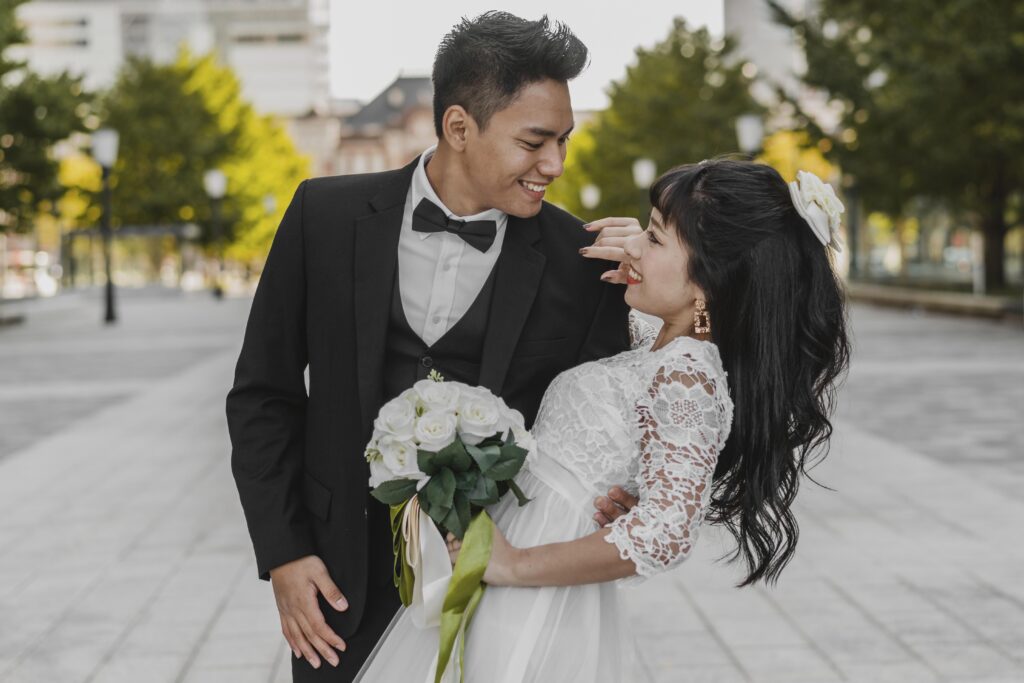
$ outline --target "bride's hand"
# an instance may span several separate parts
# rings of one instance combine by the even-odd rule
[[[492,528],[492,545],[491,556],[483,577],[483,582],[493,586],[505,585],[514,585],[515,568],[522,551],[509,543],[499,528],[495,524]],[[461,541],[449,532],[446,539],[450,557],[453,567],[457,561],[461,547]]]
[[[581,253],[584,257],[621,262],[626,258],[624,248],[625,242],[630,238],[644,231],[638,219],[625,217],[607,217],[587,224],[585,229],[590,232],[596,232],[597,236],[593,246],[584,248]],[[602,281],[620,284],[626,284],[626,274],[624,268],[606,271],[601,277]]]

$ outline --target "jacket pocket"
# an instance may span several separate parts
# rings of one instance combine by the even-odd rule
[[[305,471],[303,492],[305,505],[310,512],[323,521],[327,521],[329,516],[332,493],[331,489],[324,485],[307,471]]]

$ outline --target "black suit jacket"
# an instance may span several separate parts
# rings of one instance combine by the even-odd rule
[[[327,609],[325,617],[342,638],[354,633],[361,619],[367,582],[367,536],[366,511],[369,472],[363,454],[382,400],[384,352],[404,204],[417,161],[397,171],[306,180],[299,186],[276,234],[252,306],[232,388],[227,397],[227,417],[232,446],[231,465],[255,551],[260,579],[268,580],[270,569],[312,553],[321,557],[351,606],[344,614]],[[594,240],[574,216],[545,203],[537,216],[526,219],[510,217],[497,269],[492,308],[483,347],[480,381],[533,423],[543,392],[557,373],[588,360],[609,356],[628,348],[627,310],[621,289],[598,280],[609,264],[582,258],[577,251]],[[308,396],[303,374],[309,364]]]

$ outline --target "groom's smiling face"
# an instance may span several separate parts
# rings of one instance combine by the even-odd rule
[[[511,105],[494,113],[482,131],[474,125],[468,126],[464,157],[468,180],[472,186],[475,203],[485,208],[497,208],[510,215],[524,217],[536,215],[540,210],[547,186],[563,173],[567,141],[574,124],[570,98],[567,84],[549,79],[525,85]]]

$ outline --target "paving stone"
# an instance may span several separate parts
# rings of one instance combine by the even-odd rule
[[[1024,500],[1024,423],[1019,416],[1024,390],[1024,331],[1011,325],[854,307],[851,321],[858,340],[850,377],[842,392],[832,452],[811,474],[834,492],[805,481],[794,508],[802,529],[797,553],[775,587],[736,588],[745,568],[720,559],[734,548],[722,529],[703,528],[696,550],[681,568],[624,592],[627,614],[652,680],[697,682],[960,681],[997,683],[1024,680]],[[191,297],[125,299],[120,326],[109,330],[96,323],[97,300],[85,297],[30,316],[26,324],[0,331],[0,683],[157,681],[279,683],[290,681],[290,653],[281,636],[271,587],[256,579],[252,551],[230,472],[223,406],[249,302]]]

